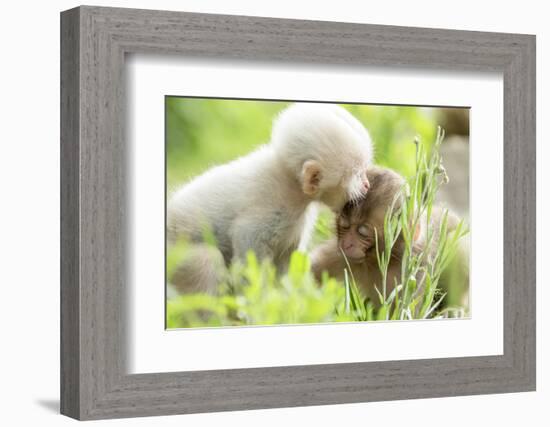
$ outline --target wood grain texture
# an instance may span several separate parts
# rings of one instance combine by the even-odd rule
[[[535,390],[535,36],[248,17],[91,7],[82,7],[62,13],[61,36],[62,40],[61,149],[62,171],[62,262],[61,395],[62,413],[78,419],[93,419],[297,406]],[[130,274],[126,254],[129,236],[126,215],[128,196],[126,154],[124,56],[129,53],[172,54],[190,57],[232,58],[245,60],[286,61],[295,64],[316,63],[350,67],[377,65],[455,70],[501,71],[504,77],[504,231],[504,355],[498,356],[382,362],[129,375],[125,369],[126,345],[125,303]]]
[[[61,353],[61,376],[60,380],[61,392],[61,412],[73,417],[78,417],[80,413],[80,387],[79,376],[80,372],[79,343],[80,306],[79,269],[79,165],[79,107],[80,83],[78,78],[80,65],[79,60],[79,14],[77,9],[66,12],[61,21],[61,109],[60,113],[61,121],[60,135],[61,139],[60,155],[61,173],[61,204],[60,209],[61,247],[61,296],[60,300],[61,316],[61,335],[60,339]]]

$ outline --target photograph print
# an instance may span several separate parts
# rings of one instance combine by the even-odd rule
[[[223,99],[165,96],[166,215],[166,329],[311,324],[335,322],[403,321],[470,317],[469,251],[469,108],[235,99]]]

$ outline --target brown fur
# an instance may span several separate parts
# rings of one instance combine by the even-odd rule
[[[370,189],[364,199],[358,203],[348,203],[341,212],[336,221],[336,237],[326,242],[315,249],[312,255],[312,268],[315,276],[319,281],[324,270],[332,277],[342,280],[347,266],[343,253],[346,244],[354,243],[357,256],[353,258],[347,257],[354,278],[364,297],[369,299],[376,305],[379,300],[375,287],[382,291],[382,277],[377,263],[375,233],[377,234],[380,251],[384,251],[384,238],[383,231],[385,214],[393,205],[394,209],[398,209],[402,202],[401,192],[405,182],[401,176],[393,171],[379,167],[373,167],[368,170],[367,175],[370,185]],[[401,283],[401,267],[404,250],[404,241],[400,235],[393,247],[390,264],[388,269],[386,290],[388,294],[392,291],[396,283]],[[413,250],[419,252],[425,250],[424,231],[419,228],[415,236],[415,244]],[[431,219],[433,230],[438,230],[444,210],[436,207],[433,211]],[[454,230],[458,223],[458,218],[449,212],[448,217],[448,232]],[[361,235],[358,228],[362,226],[362,231],[367,231],[367,235]],[[433,248],[438,238],[437,234],[432,243]],[[422,279],[418,278],[420,285]]]
[[[384,248],[383,224],[386,211],[391,208],[395,198],[394,209],[400,208],[401,200],[398,195],[404,184],[403,178],[391,170],[378,167],[371,167],[367,172],[367,177],[370,183],[370,188],[365,198],[357,203],[348,203],[341,212],[336,221],[336,238],[331,239],[315,249],[312,255],[312,267],[315,277],[319,280],[324,270],[332,277],[343,279],[346,262],[342,253],[341,244],[345,236],[353,232],[353,237],[362,250],[363,256],[359,259],[348,259],[352,274],[364,296],[374,301],[379,301],[374,286],[380,287],[382,279],[377,263],[375,243],[375,232],[377,233],[380,250]],[[395,279],[400,279],[401,259],[403,252],[403,243],[401,237],[396,243],[392,252],[392,257],[388,271],[387,292],[394,288]],[[368,236],[361,236],[356,230],[363,224],[368,230]]]

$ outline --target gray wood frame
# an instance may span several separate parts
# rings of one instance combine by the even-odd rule
[[[61,413],[79,419],[95,419],[313,405],[535,390],[535,36],[523,35],[232,16],[82,6],[61,13]],[[234,58],[347,65],[383,65],[458,70],[488,70],[504,73],[504,355],[498,356],[397,361],[128,375],[125,369],[126,218],[125,94],[124,71],[125,53],[165,53],[196,57]]]

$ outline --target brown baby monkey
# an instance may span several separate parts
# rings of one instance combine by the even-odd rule
[[[405,181],[400,175],[389,169],[375,166],[368,169],[367,175],[371,188],[361,201],[346,204],[336,219],[336,237],[317,247],[312,254],[312,269],[318,281],[325,271],[332,277],[343,280],[346,268],[350,271],[364,297],[370,299],[376,307],[379,299],[376,289],[381,290],[382,276],[378,265],[376,243],[381,254],[384,250],[384,218],[389,209],[398,210],[402,204]],[[426,250],[435,250],[444,210],[434,206],[430,222],[434,235],[430,242],[430,248],[426,248],[426,220],[420,222],[414,232],[412,250],[413,254],[419,254]],[[405,250],[405,242],[402,235],[398,235],[392,249],[387,273],[386,290],[389,295],[397,283],[401,283],[401,272],[402,261]],[[451,232],[457,227],[459,220],[455,215],[449,212],[447,216],[447,233]],[[422,287],[422,278],[418,277],[417,281]]]

